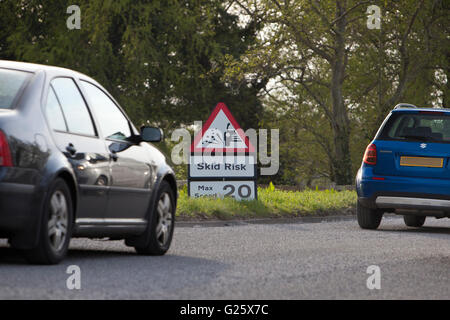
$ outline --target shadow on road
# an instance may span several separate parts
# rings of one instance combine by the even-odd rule
[[[78,260],[78,261],[86,259],[99,259],[112,258],[119,259],[123,257],[140,257],[137,253],[129,251],[102,250],[98,249],[69,249],[68,254],[64,261]]]
[[[4,246],[0,247],[0,264],[25,264],[27,263],[23,256],[22,256],[21,252],[12,248]]]
[[[64,298],[75,299],[114,299],[118,298],[135,299],[161,299],[176,298],[180,296],[189,296],[190,289],[216,283],[218,276],[229,268],[228,264],[217,260],[200,257],[171,254],[170,250],[165,256],[143,256],[137,254],[125,247],[107,248],[76,248],[70,249],[66,258],[58,265],[45,266],[28,264],[19,251],[5,246],[0,246],[0,300],[5,298],[34,299],[59,299]],[[66,285],[68,277],[67,268],[70,264],[80,266],[82,278],[82,291],[72,291],[67,289]]]
[[[387,226],[383,227],[383,226],[376,230],[378,231],[389,232],[395,232],[410,233],[424,235],[436,234],[441,235],[439,234],[446,235],[450,235],[450,228],[433,226],[426,226],[419,228],[410,228],[403,226],[397,228],[396,226]]]
[[[49,266],[30,265],[20,251],[5,245],[0,247],[0,268],[4,271],[11,267],[15,268],[20,267],[25,268],[31,272],[39,271],[42,268],[55,268],[59,269],[73,264],[83,266],[88,266],[94,268],[108,268],[109,271],[116,270],[125,270],[132,273],[141,270],[161,270],[161,268],[175,272],[186,271],[185,268],[191,270],[202,269],[214,274],[227,267],[224,263],[209,259],[178,255],[173,255],[169,252],[163,256],[151,256],[139,255],[133,251],[123,251],[111,249],[97,249],[99,248],[86,249],[74,248],[69,250],[68,255],[59,265]]]

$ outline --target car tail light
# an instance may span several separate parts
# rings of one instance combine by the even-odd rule
[[[12,165],[12,160],[9,145],[7,139],[5,135],[1,130],[0,132],[0,166],[7,166],[11,167]]]
[[[366,149],[363,159],[363,162],[370,165],[376,165],[377,160],[377,156],[376,145],[374,144],[370,144]]]

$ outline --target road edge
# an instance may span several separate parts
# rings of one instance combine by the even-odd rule
[[[240,219],[222,220],[194,220],[190,221],[186,220],[180,220],[176,221],[176,227],[213,227],[234,226],[254,224],[284,224],[307,223],[316,223],[338,221],[348,221],[356,219],[356,215],[352,214],[347,214],[345,215],[315,216],[293,217],[269,218]]]

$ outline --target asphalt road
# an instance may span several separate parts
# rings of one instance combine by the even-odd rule
[[[138,256],[120,241],[109,241],[78,239],[72,240],[69,256],[62,264],[55,266],[30,266],[4,242],[0,242],[0,299],[251,299],[450,299],[450,219],[429,219],[422,229],[407,228],[399,217],[384,219],[378,231],[365,231],[360,229],[354,220],[314,223],[268,224],[254,224],[214,227],[180,227],[176,229],[172,247],[165,257],[148,257]],[[67,275],[66,270],[69,265],[78,265],[81,270],[81,290],[69,290],[66,286]],[[365,283],[369,276],[366,272],[369,265],[379,265],[381,274],[381,289],[369,290]]]

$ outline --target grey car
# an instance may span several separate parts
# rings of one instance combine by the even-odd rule
[[[117,101],[95,80],[79,72],[57,67],[9,61],[0,61],[0,237],[9,239],[11,246],[22,251],[30,262],[47,264],[58,263],[66,255],[71,237],[123,239],[140,254],[162,255],[169,249],[173,234],[177,195],[175,174],[163,155],[152,143],[162,140],[162,130],[145,126],[137,130]]]

